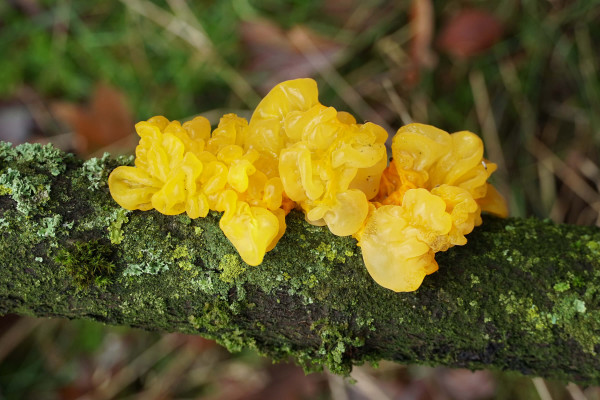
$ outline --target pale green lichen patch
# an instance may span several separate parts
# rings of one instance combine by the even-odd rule
[[[586,311],[586,309],[585,302],[582,301],[578,299],[575,299],[573,303],[575,308],[576,312],[581,313],[585,313]]]
[[[0,161],[7,159],[5,160],[7,160],[15,154],[15,151],[11,143],[3,141],[0,141]]]
[[[164,261],[164,256],[163,251],[151,248],[140,250],[139,256],[140,262],[129,264],[123,272],[123,276],[138,276],[142,274],[150,274],[154,275],[168,270],[171,265],[170,263]]]
[[[57,176],[64,172],[66,168],[66,161],[74,159],[72,155],[64,153],[51,144],[43,145],[36,143],[25,143],[12,148],[9,143],[1,142],[0,155],[6,165],[16,164],[21,165],[26,165],[30,168],[38,169],[38,172],[49,172],[52,176]]]
[[[40,224],[42,226],[38,229],[37,234],[38,236],[56,238],[57,229],[61,226],[62,216],[58,214],[56,214],[51,217],[47,217],[43,218]]]
[[[26,215],[30,214],[37,210],[49,200],[50,196],[50,188],[49,179],[43,175],[24,175],[18,170],[12,168],[8,168],[0,174],[0,185],[8,189],[11,193],[4,192],[10,195],[17,204],[17,210]]]
[[[104,186],[108,185],[107,184],[108,173],[107,164],[110,158],[110,153],[104,153],[101,159],[95,157],[88,160],[83,163],[81,169],[82,176],[86,177],[89,189],[93,190],[97,190]]]

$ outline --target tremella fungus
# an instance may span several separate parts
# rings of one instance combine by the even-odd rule
[[[481,223],[481,211],[507,216],[505,201],[487,180],[497,166],[483,158],[483,142],[474,134],[466,131],[450,134],[429,125],[411,124],[401,128],[394,137],[392,147],[393,159],[388,165],[385,144],[388,132],[374,123],[358,124],[351,115],[320,104],[316,82],[311,79],[296,79],[278,84],[259,103],[249,122],[233,114],[225,114],[212,133],[209,121],[200,116],[183,124],[158,116],[135,125],[140,141],[136,149],[135,167],[122,166],[115,169],[109,177],[110,192],[117,203],[129,210],[155,210],[168,215],[187,213],[190,218],[205,217],[210,210],[223,212],[219,226],[248,265],[259,265],[285,232],[285,216],[294,208],[302,210],[310,224],[327,226],[334,235],[355,237],[362,250],[364,262],[373,279],[382,286],[398,292],[415,291],[421,284],[424,277],[438,269],[434,253],[467,243],[465,236]]]

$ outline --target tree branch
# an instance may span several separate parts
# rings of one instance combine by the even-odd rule
[[[326,366],[338,373],[347,373],[352,364],[383,359],[409,363],[508,370],[588,384],[600,382],[600,230],[536,220],[484,218],[484,223],[468,236],[468,244],[436,255],[441,270],[427,277],[418,292],[396,294],[377,285],[367,273],[354,239],[334,236],[325,228],[308,225],[299,212],[289,214],[286,234],[258,268],[245,265],[218,227],[219,213],[210,213],[207,218],[191,220],[185,216],[167,216],[154,212],[126,212],[110,198],[106,182],[109,171],[128,160],[104,158],[83,162],[50,147],[28,144],[14,149],[0,142],[0,314],[13,313],[43,317],[87,318],[111,324],[203,335],[214,338],[233,352],[248,345],[277,360],[290,356],[310,371]]]

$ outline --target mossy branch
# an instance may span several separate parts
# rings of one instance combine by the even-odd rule
[[[436,255],[441,270],[428,277],[415,293],[395,293],[380,287],[369,277],[354,239],[334,236],[325,228],[308,225],[299,212],[288,215],[288,230],[275,249],[266,255],[264,263],[256,268],[245,265],[219,229],[217,212],[196,221],[183,216],[172,217],[153,212],[127,212],[113,202],[105,182],[110,171],[131,159],[93,159],[85,163],[50,147],[27,145],[14,149],[0,142],[0,314],[13,313],[43,317],[87,318],[112,324],[201,335],[216,339],[233,352],[248,345],[275,359],[293,358],[310,371],[325,366],[338,373],[347,373],[352,364],[383,359],[409,363],[508,370],[583,383],[600,384],[600,229],[559,224],[533,219],[500,219],[488,217],[468,238],[468,244]]]

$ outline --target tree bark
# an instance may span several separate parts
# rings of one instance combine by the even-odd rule
[[[325,366],[337,373],[347,373],[353,364],[384,359],[398,362],[506,370],[587,384],[600,384],[600,230],[596,228],[554,224],[545,220],[484,217],[484,223],[468,236],[468,244],[435,255],[441,270],[427,277],[419,290],[412,293],[395,293],[378,286],[367,273],[355,239],[333,236],[326,228],[307,225],[301,213],[293,212],[287,218],[288,227],[284,237],[257,268],[245,265],[218,227],[219,213],[195,220],[182,216],[167,216],[154,212],[126,212],[111,199],[105,179],[112,169],[131,160],[104,158],[83,162],[52,148],[26,144],[15,149],[0,142],[0,314],[13,313],[43,317],[87,318],[111,324],[212,337],[233,352],[248,345],[275,359],[292,358],[310,372]]]

